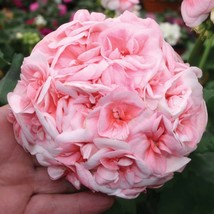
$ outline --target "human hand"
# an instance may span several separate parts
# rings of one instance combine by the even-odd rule
[[[23,149],[15,140],[13,133],[12,125],[7,121],[8,107],[6,106],[0,108],[0,182],[0,214],[72,214],[96,214],[101,213],[112,206],[114,199],[99,193],[83,192],[75,192],[70,183],[63,179],[56,181],[51,180],[48,175],[45,167],[39,166],[31,155],[23,150]]]

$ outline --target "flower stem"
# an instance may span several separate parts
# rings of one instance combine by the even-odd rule
[[[203,74],[199,81],[200,81],[202,85],[206,84],[207,81],[209,77],[209,74],[207,70],[206,69],[207,61],[210,54],[210,52],[214,43],[213,44],[214,36],[209,36],[211,37],[207,38],[204,40],[200,37],[198,37],[190,55],[188,61],[191,66],[196,66],[200,68],[202,70]]]
[[[199,64],[199,68],[201,68],[203,70],[205,66],[207,60],[210,52],[212,48],[213,38],[214,37],[211,37],[207,39],[206,40],[204,43],[205,48],[201,59]]]
[[[189,60],[188,61],[190,65],[198,66],[198,60],[199,62],[198,58],[203,50],[204,48],[203,42],[202,42],[201,38],[198,37],[196,40],[195,44],[193,48],[189,57]]]

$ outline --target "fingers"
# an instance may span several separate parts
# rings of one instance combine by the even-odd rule
[[[13,138],[13,131],[11,127],[12,127],[12,123],[11,125],[7,119],[8,110],[8,106],[2,106],[4,107],[0,107],[0,120],[1,132],[0,130],[1,138],[2,141],[2,138]],[[11,134],[12,132],[12,136]]]
[[[1,117],[0,118],[1,118],[5,117],[6,119],[8,111],[9,107],[10,106],[6,105],[1,107],[0,108],[0,113]]]
[[[0,135],[0,162],[4,163],[16,163],[16,164],[21,162],[25,164],[26,165],[29,163],[30,166],[29,158],[25,153],[23,149],[16,141],[14,137],[14,133],[12,124],[7,120],[7,116],[9,109],[8,111],[8,106],[2,106],[4,107],[0,107],[0,128],[1,126]]]
[[[113,205],[114,199],[105,195],[97,193],[85,192],[80,192],[82,193],[68,194],[55,194],[57,195],[51,194],[46,194],[36,195],[32,197],[28,205],[27,206],[24,214],[45,214],[49,213],[54,214],[99,214],[110,208]]]
[[[43,193],[69,193],[78,191],[72,186],[73,185],[63,178],[62,178],[58,180],[52,180],[49,176],[47,172],[47,168],[43,167],[39,167],[34,170],[36,170],[34,174],[33,181],[34,179],[33,186],[33,190],[34,194]]]
[[[41,165],[38,161],[36,157],[36,155],[31,155],[33,163],[33,166],[36,167],[41,167]]]
[[[0,107],[0,123],[1,129],[4,128],[8,130],[10,131],[8,132],[13,132],[11,128],[12,126],[12,125],[8,120],[8,115],[10,111],[9,105],[5,105],[5,106]],[[3,135],[4,134],[5,136],[5,131],[4,133],[2,129],[1,131]]]

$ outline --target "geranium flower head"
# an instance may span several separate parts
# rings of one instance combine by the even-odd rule
[[[187,156],[196,149],[205,129],[207,121],[207,113],[201,86],[197,79],[201,76],[201,70],[184,63],[181,58],[164,39],[160,28],[156,22],[151,19],[142,19],[127,11],[116,18],[106,18],[104,14],[98,13],[90,13],[86,10],[79,10],[74,16],[72,21],[63,25],[43,38],[34,48],[30,56],[25,58],[21,69],[21,77],[14,91],[8,94],[8,101],[10,105],[12,114],[10,120],[14,126],[14,133],[19,144],[36,157],[40,164],[48,167],[48,173],[52,179],[58,179],[64,177],[79,190],[83,185],[92,190],[125,198],[134,198],[147,189],[159,187],[172,178],[175,172],[181,172],[190,160]]]

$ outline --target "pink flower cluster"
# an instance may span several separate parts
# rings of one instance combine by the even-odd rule
[[[10,119],[14,125],[14,130],[17,141],[27,150],[36,157],[40,164],[48,167],[48,173],[53,180],[65,176],[78,190],[83,185],[92,190],[125,198],[134,198],[147,189],[159,187],[172,178],[176,171],[181,172],[190,159],[186,156],[196,148],[206,127],[207,115],[205,104],[202,95],[202,87],[197,80],[201,75],[201,70],[184,63],[171,47],[163,38],[159,27],[156,22],[151,19],[142,19],[127,11],[116,18],[107,18],[101,13],[90,13],[85,10],[80,10],[75,15],[73,21],[60,26],[56,31],[49,34],[37,44],[30,56],[25,59],[21,69],[21,78],[14,91],[8,94],[8,99],[12,112]]]

